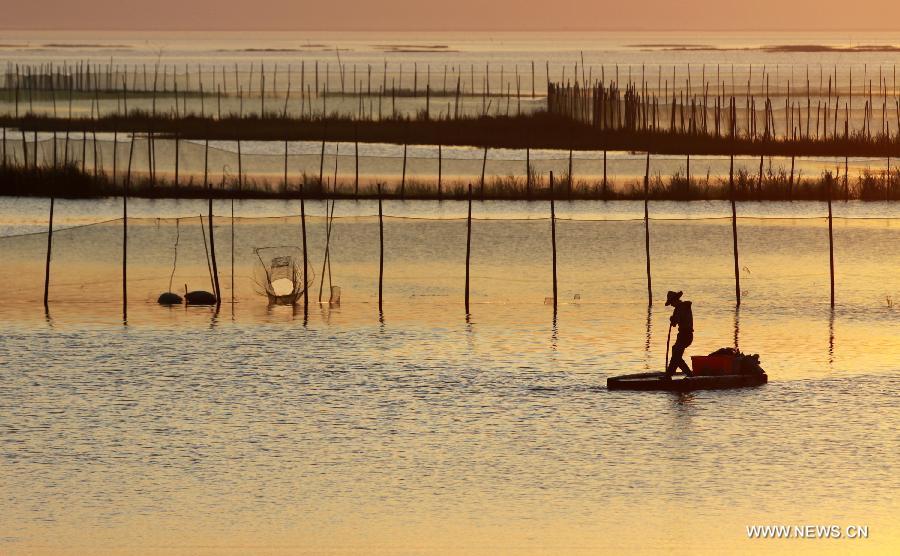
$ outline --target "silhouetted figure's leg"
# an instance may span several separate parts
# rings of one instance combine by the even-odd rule
[[[679,368],[687,375],[691,375],[691,370],[683,358],[684,352],[687,347],[691,345],[693,339],[692,336],[686,336],[681,335],[680,334],[672,348],[672,355],[668,366],[665,374],[670,375],[674,374]]]
[[[672,348],[671,358],[668,366],[666,370],[666,375],[673,375],[677,369],[682,367],[685,364],[683,360],[683,354],[686,346],[677,341]]]

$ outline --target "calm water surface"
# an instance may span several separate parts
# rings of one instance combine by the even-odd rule
[[[154,297],[168,288],[176,235],[180,246],[172,283],[208,284],[198,217],[204,202],[135,201],[129,229],[129,306],[123,323],[120,278],[121,222],[82,225],[118,217],[119,201],[59,203],[48,316],[41,306],[46,235],[36,232],[46,224],[46,199],[4,199],[0,307],[0,515],[0,554],[452,553],[563,553],[884,552],[897,546],[898,476],[898,315],[892,299],[900,298],[894,208],[857,203],[835,205],[838,212],[870,219],[840,219],[835,226],[838,305],[828,306],[827,229],[819,203],[743,206],[750,218],[739,221],[744,304],[735,310],[729,206],[715,203],[654,203],[651,227],[655,305],[647,309],[640,203],[560,204],[558,225],[561,302],[557,317],[543,299],[550,294],[549,224],[544,203],[477,204],[473,230],[472,315],[466,319],[462,306],[465,242],[464,204],[387,203],[384,314],[377,309],[378,227],[371,204],[339,203],[330,245],[333,281],[344,289],[341,307],[268,308],[252,282],[253,247],[299,243],[296,203],[238,203],[235,231],[235,282],[230,281],[230,219],[217,219],[216,243],[226,302],[220,310],[157,307]],[[763,388],[684,395],[606,392],[607,376],[661,368],[664,359],[668,316],[660,294],[681,287],[694,302],[697,332],[693,355],[735,344],[760,355],[772,381]],[[746,524],[868,524],[868,541],[748,541]],[[311,203],[308,228],[311,257],[319,277],[325,240],[324,205]]]

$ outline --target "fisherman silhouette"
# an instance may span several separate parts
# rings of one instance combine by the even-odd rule
[[[678,326],[678,331],[675,343],[672,347],[672,354],[666,370],[666,378],[671,377],[680,368],[687,377],[692,375],[691,369],[683,359],[684,351],[693,342],[693,320],[691,302],[682,300],[683,291],[668,291],[665,306],[673,306],[674,310],[670,320],[670,327]]]

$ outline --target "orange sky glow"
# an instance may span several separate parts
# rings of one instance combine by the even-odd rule
[[[17,2],[0,0],[0,29],[31,30],[55,29],[138,30],[309,30],[433,31],[476,30],[737,30],[900,30],[900,3],[893,0],[860,0],[850,3],[843,0],[759,0],[743,3],[703,0],[647,0],[643,2],[627,2],[603,0],[556,0],[552,2],[533,0],[456,0],[448,3],[419,0],[346,0],[338,2],[323,2],[306,0],[257,0],[248,3],[231,0],[81,0],[44,0],[37,2]]]

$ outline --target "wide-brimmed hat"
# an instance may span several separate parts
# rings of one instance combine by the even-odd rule
[[[680,291],[676,292],[672,291],[668,291],[665,305],[667,306],[671,305],[674,306],[675,301],[680,300],[684,292]]]

